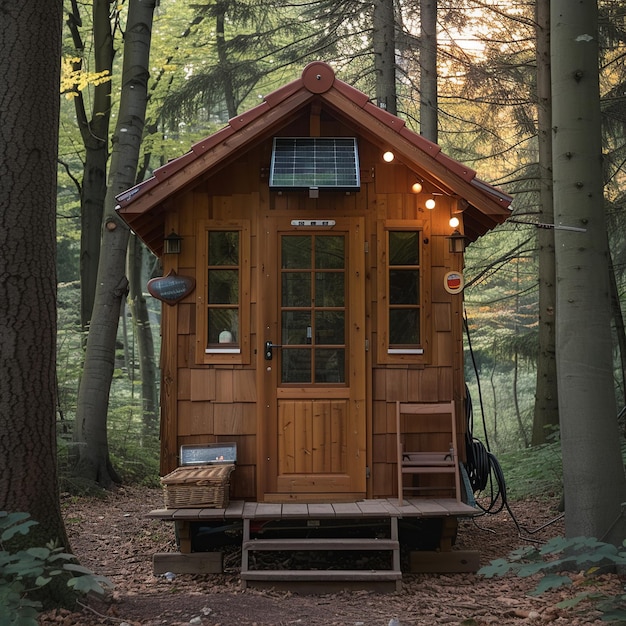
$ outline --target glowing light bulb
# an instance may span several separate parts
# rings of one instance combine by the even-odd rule
[[[460,221],[457,217],[452,217],[451,219],[450,217],[449,223],[450,227],[455,228],[459,227]]]
[[[413,193],[417,194],[421,192],[423,188],[421,183],[420,182],[416,182],[412,185],[412,189],[411,187]]]
[[[392,162],[394,160],[395,156],[392,151],[386,151],[383,155],[383,160],[388,163]]]
[[[426,208],[431,210],[435,208],[436,204],[435,200],[431,198],[427,200],[426,199],[425,206]]]

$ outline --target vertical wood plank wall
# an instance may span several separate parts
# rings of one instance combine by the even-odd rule
[[[303,193],[277,195],[267,191],[267,179],[263,173],[269,164],[270,142],[249,151],[242,160],[226,168],[212,179],[203,181],[180,197],[168,216],[166,231],[173,229],[184,237],[182,253],[177,256],[163,256],[164,274],[174,268],[178,274],[196,277],[197,289],[174,307],[164,305],[162,318],[161,469],[163,475],[177,467],[180,445],[196,443],[236,442],[238,449],[237,469],[231,476],[231,497],[255,499],[257,495],[257,433],[262,432],[263,424],[257,424],[257,325],[263,294],[258,293],[258,241],[266,210],[296,212],[298,208],[314,209],[320,206],[325,214],[364,216],[369,250],[366,256],[366,336],[370,340],[367,354],[368,408],[368,497],[392,497],[397,495],[395,429],[395,402],[431,402],[455,400],[458,408],[457,423],[458,441],[463,443],[466,426],[463,415],[462,296],[449,294],[444,287],[444,277],[447,271],[462,269],[462,255],[453,255],[448,250],[449,221],[454,201],[443,196],[437,196],[437,208],[432,211],[424,210],[410,189],[411,172],[402,165],[389,166],[380,160],[380,150],[360,138],[359,142],[362,176],[361,192],[354,194],[332,193],[318,199],[310,199]],[[196,249],[205,241],[197,241],[197,223],[208,220],[248,220],[250,224],[250,363],[234,364],[198,364],[195,348],[200,321],[195,308],[199,285],[205,280],[203,268],[196,268]],[[409,225],[419,220],[429,224],[428,251],[431,263],[430,308],[423,313],[428,316],[429,342],[424,360],[406,358],[404,362],[382,363],[377,352],[377,300],[380,287],[377,283],[377,230],[382,220],[402,220]],[[447,444],[448,434],[428,433],[436,450]]]

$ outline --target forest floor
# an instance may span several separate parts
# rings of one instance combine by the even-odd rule
[[[176,626],[187,624],[202,626],[254,625],[259,626],[295,625],[302,626],[387,626],[391,623],[406,626],[458,625],[467,626],[547,624],[577,626],[603,623],[590,601],[583,601],[571,608],[559,608],[558,603],[590,590],[615,596],[624,592],[625,579],[612,574],[597,577],[591,590],[582,575],[574,575],[574,584],[536,596],[530,594],[539,579],[511,576],[489,579],[476,574],[404,574],[401,592],[386,594],[358,591],[319,595],[302,595],[281,591],[242,590],[240,586],[237,553],[226,554],[223,575],[177,575],[173,581],[153,574],[151,559],[155,552],[175,551],[176,547],[172,524],[145,518],[147,511],[164,506],[162,493],[156,489],[123,487],[100,498],[65,497],[63,501],[64,516],[73,551],[83,565],[113,582],[115,586],[105,599],[91,599],[78,611],[55,610],[39,617],[41,626]],[[529,542],[522,539],[510,514],[506,510],[498,514],[480,517],[475,521],[461,521],[455,549],[478,550],[484,565]],[[558,516],[555,499],[548,499],[511,502],[511,510],[521,527],[533,531]],[[531,539],[542,542],[563,533],[562,522],[558,521],[533,534]]]

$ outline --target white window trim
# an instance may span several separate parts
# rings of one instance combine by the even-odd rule
[[[241,354],[241,348],[207,348],[204,353],[211,354]]]

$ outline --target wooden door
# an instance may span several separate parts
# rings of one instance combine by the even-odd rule
[[[365,316],[364,228],[361,218],[346,218],[337,220],[268,218],[266,236],[265,283],[269,289],[265,297],[264,349],[259,359],[264,378],[266,445],[262,458],[267,462],[264,499],[268,501],[350,501],[364,496],[366,475]]]

